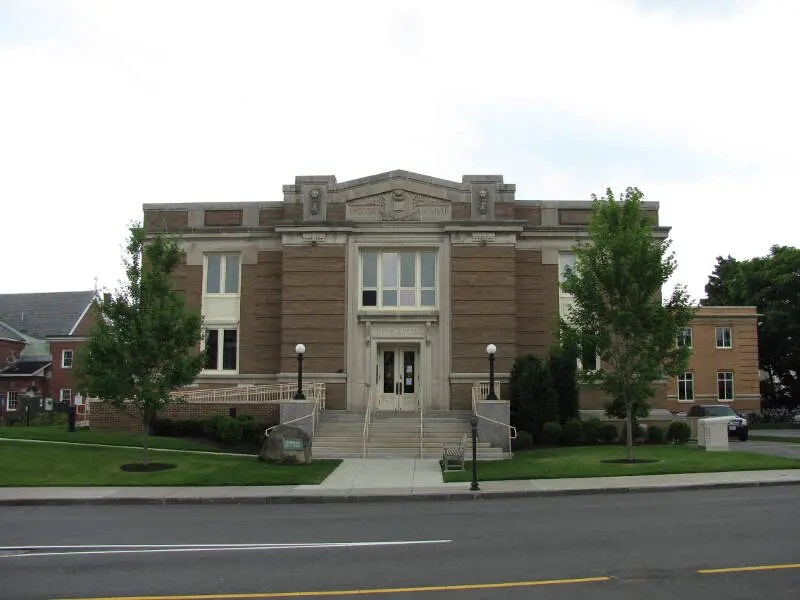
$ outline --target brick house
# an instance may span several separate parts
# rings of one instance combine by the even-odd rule
[[[746,412],[760,410],[761,400],[759,381],[757,313],[756,307],[701,306],[696,308],[695,317],[685,331],[679,334],[678,343],[692,348],[693,352],[687,372],[675,378],[670,378],[667,396],[668,408],[673,411],[683,411],[690,404],[729,404],[735,411]]]
[[[91,306],[95,293],[90,291],[29,294],[10,294],[0,295],[0,351],[3,361],[0,365],[0,407],[3,417],[15,419],[23,394],[33,393],[40,397],[42,405],[50,406],[59,402],[69,402],[76,392],[76,385],[71,371],[75,352],[91,328]]]
[[[224,387],[291,382],[297,378],[296,343],[305,344],[304,377],[326,384],[327,410],[363,413],[369,404],[378,411],[471,411],[473,385],[487,379],[487,344],[496,344],[497,378],[508,379],[515,356],[530,353],[543,357],[556,336],[559,313],[565,311],[571,299],[560,291],[559,272],[574,262],[573,245],[586,236],[592,209],[591,201],[549,201],[516,199],[515,186],[497,175],[469,175],[456,182],[399,170],[343,182],[332,176],[300,176],[283,188],[283,199],[275,202],[144,204],[144,225],[151,231],[161,227],[177,235],[185,256],[175,278],[176,286],[204,316],[208,364],[195,383],[199,387]],[[582,409],[601,410],[607,401],[598,392],[582,390]],[[667,415],[669,382],[663,381],[652,401],[655,411]],[[665,239],[670,229],[658,223],[659,203],[645,202],[644,209],[654,218],[654,235]]]

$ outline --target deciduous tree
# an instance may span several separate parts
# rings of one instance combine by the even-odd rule
[[[562,323],[564,343],[575,345],[583,357],[586,349],[593,349],[601,357],[601,368],[585,375],[610,396],[609,414],[626,418],[628,460],[633,460],[633,416],[646,416],[649,411],[648,399],[654,395],[654,383],[668,375],[676,376],[686,369],[690,353],[688,348],[676,346],[677,332],[688,324],[694,313],[684,286],[677,285],[665,303],[662,299],[662,288],[675,271],[677,265],[668,240],[654,235],[654,224],[642,208],[642,191],[629,187],[617,200],[610,188],[602,199],[593,194],[593,214],[586,241],[576,246],[575,269],[567,268],[562,288],[574,298],[567,317]]]
[[[148,447],[149,426],[153,417],[173,400],[172,392],[193,382],[204,365],[204,355],[196,350],[201,334],[202,321],[199,311],[188,308],[181,294],[173,290],[172,274],[181,260],[181,252],[175,240],[161,231],[148,240],[144,229],[136,223],[131,228],[124,259],[126,280],[117,291],[105,294],[96,300],[98,317],[87,341],[76,355],[75,373],[85,392],[115,406],[134,409],[144,425],[143,447],[145,464],[149,464]]]
[[[740,261],[730,257],[717,257],[717,263],[705,288],[707,296],[700,304],[714,306],[732,306],[755,305],[760,313],[758,332],[760,367],[768,374],[767,387],[767,397],[780,404],[787,404],[791,407],[800,404],[800,248],[776,245],[771,248],[768,255]]]

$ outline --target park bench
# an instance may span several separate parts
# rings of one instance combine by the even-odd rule
[[[465,433],[457,446],[448,446],[443,444],[442,451],[442,458],[444,471],[461,471],[465,470],[465,451],[467,439],[467,435]]]

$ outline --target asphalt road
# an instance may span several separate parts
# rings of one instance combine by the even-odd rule
[[[800,459],[800,443],[761,441],[751,439],[745,442],[741,442],[733,440],[730,441],[730,451],[750,452],[794,459]]]
[[[800,598],[800,486],[497,500],[256,506],[28,507],[3,508],[0,524],[0,598],[12,600],[210,595],[214,599],[290,597],[313,591],[362,590],[361,594],[339,594],[335,597],[403,598],[625,600],[723,597],[734,599]],[[790,564],[795,568],[701,574],[698,570]],[[218,546],[234,544],[262,545],[246,549]],[[597,578],[534,586],[530,583]],[[469,587],[484,584],[510,584],[503,587]],[[441,586],[462,586],[445,591]]]

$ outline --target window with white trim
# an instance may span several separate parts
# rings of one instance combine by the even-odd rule
[[[73,350],[62,350],[62,368],[71,369],[73,365]]]
[[[239,294],[240,290],[240,255],[237,253],[211,253],[205,255],[204,262],[205,294],[209,295],[220,294]]]
[[[685,401],[690,402],[694,400],[694,372],[686,372],[678,376],[677,383],[678,381],[678,397],[679,401]]]
[[[8,391],[6,401],[6,411],[16,411],[18,408],[18,392],[14,391]]]
[[[432,309],[437,306],[437,255],[435,251],[390,251],[364,250],[361,255],[360,307],[394,311],[399,310]]]
[[[212,327],[205,328],[203,348],[206,354],[205,370],[219,372],[235,372],[238,367],[238,328],[232,327]]]
[[[559,285],[561,286],[565,281],[565,272],[567,266],[574,272],[576,265],[576,255],[571,252],[563,252],[559,254]],[[560,293],[563,295],[568,295],[564,290],[560,288]]]
[[[72,390],[67,388],[68,389],[61,389],[60,392],[60,399],[62,403],[71,403],[72,401]]]
[[[719,371],[717,374],[718,400],[721,401],[734,401],[734,375],[732,371]]]
[[[677,338],[677,345],[680,349],[682,347],[693,348],[693,342],[692,327],[685,327],[678,333]]]
[[[731,327],[716,327],[716,348],[732,348],[732,331]]]

